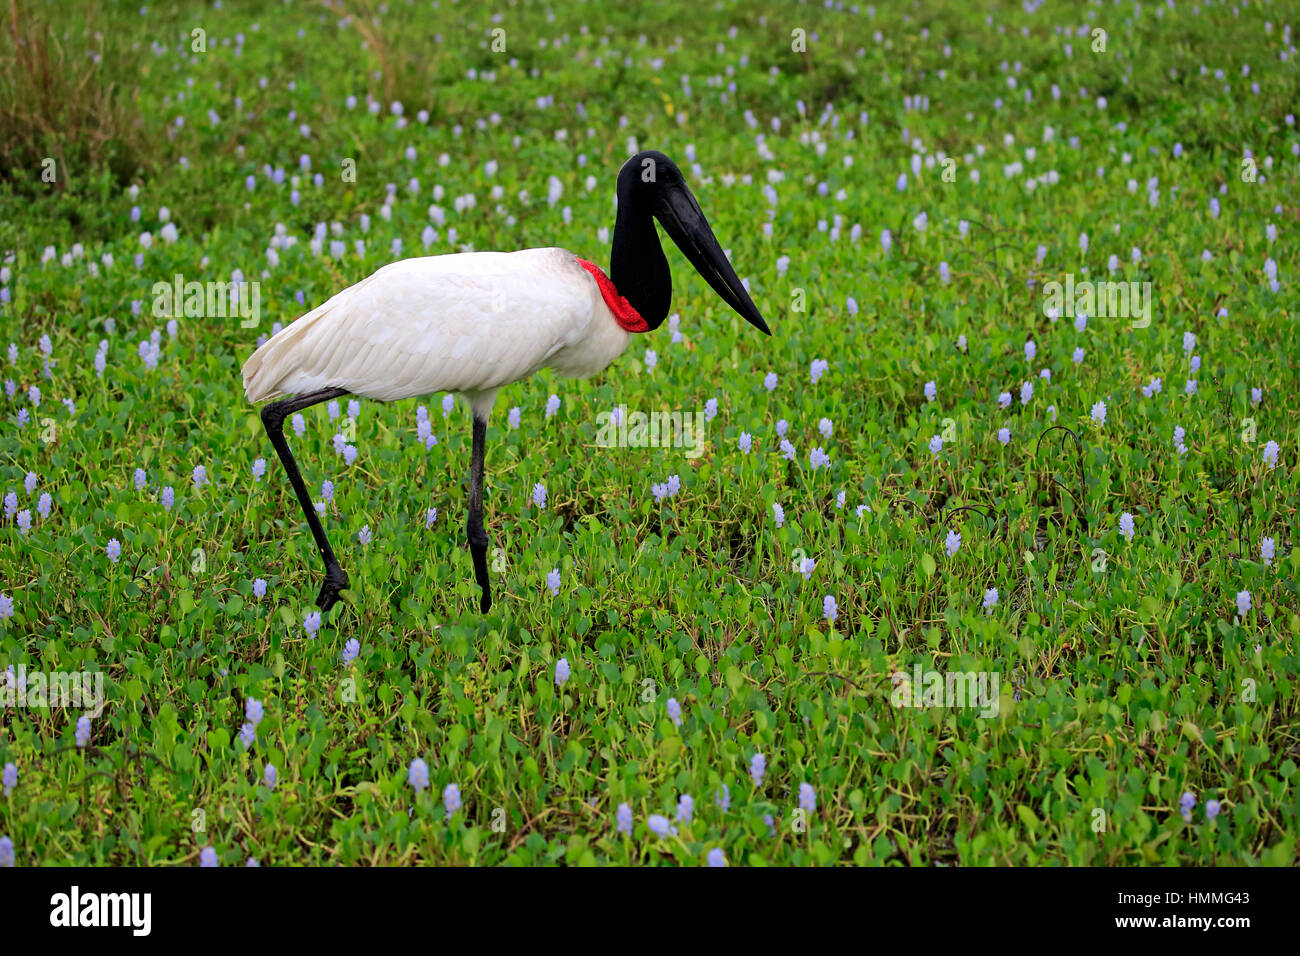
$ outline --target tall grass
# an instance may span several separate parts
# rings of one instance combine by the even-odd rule
[[[9,0],[0,37],[0,182],[7,182],[20,195],[35,196],[66,190],[95,171],[107,168],[118,181],[126,182],[144,162],[145,140],[134,89],[129,91],[110,78],[108,31],[101,29],[95,4],[87,5],[71,20],[56,24],[55,19],[65,8],[55,5],[43,10]],[[51,158],[55,162],[52,182],[41,176]]]

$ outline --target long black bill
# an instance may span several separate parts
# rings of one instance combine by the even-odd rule
[[[685,183],[664,184],[659,193],[655,215],[669,236],[712,288],[732,309],[765,334],[772,333],[727,258],[693,195]]]

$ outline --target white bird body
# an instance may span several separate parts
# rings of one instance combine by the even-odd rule
[[[562,377],[586,377],[604,369],[625,350],[632,334],[621,327],[603,298],[597,281],[570,251],[554,247],[511,252],[475,252],[406,259],[385,266],[289,324],[258,348],[243,366],[243,383],[249,402],[336,387],[372,399],[388,401],[440,392],[466,394],[475,410],[486,415],[499,388],[549,366]]]

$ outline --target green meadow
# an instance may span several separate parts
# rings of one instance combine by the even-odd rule
[[[0,10],[0,758],[0,865],[194,865],[1295,865],[1300,829],[1300,657],[1297,264],[1300,81],[1291,15],[1282,3],[591,3],[23,2]],[[239,373],[260,340],[400,257],[559,245],[608,269],[617,170],[642,148],[674,158],[774,334],[763,337],[724,305],[669,242],[674,316],[590,380],[540,374],[501,391],[487,433],[485,514],[496,603],[482,615],[466,540],[471,415],[459,397],[315,406],[287,434],[352,587],[324,620],[315,618],[321,559]]]

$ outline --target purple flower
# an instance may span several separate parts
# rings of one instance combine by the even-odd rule
[[[742,432],[738,441],[738,448],[746,455],[750,453],[752,446],[752,436],[747,432]]]
[[[85,748],[90,738],[91,729],[90,724],[90,717],[83,715],[76,721],[74,737],[77,748]]]
[[[749,769],[750,774],[755,786],[761,786],[766,769],[766,763],[764,755],[760,752],[756,752],[751,759]]]
[[[773,503],[772,508],[777,529],[780,528],[784,525],[785,516],[783,508],[779,503]]]
[[[345,645],[342,657],[343,666],[348,667],[359,656],[360,650],[359,640],[352,638]]]
[[[937,390],[936,383],[932,380],[926,383],[924,387],[924,394],[927,402],[931,402],[935,401],[937,394]]]
[[[134,472],[134,480],[135,486],[138,491],[144,490],[147,483],[147,476],[146,471],[142,468],[136,468]]]
[[[15,608],[13,598],[6,594],[0,592],[0,620],[6,620],[13,617]]]
[[[814,447],[810,455],[810,464],[811,470],[815,470],[820,467],[829,468],[830,458],[821,447]]]
[[[1001,444],[1005,446],[1010,442],[1010,433],[1008,428],[1004,427],[999,429],[997,437]]]
[[[1247,590],[1242,590],[1236,596],[1236,605],[1239,616],[1244,617],[1251,608],[1252,604],[1251,593]]]
[[[15,764],[9,761],[4,767],[2,779],[0,781],[4,788],[4,796],[8,797],[13,789],[17,786],[18,778],[18,772]]]
[[[106,554],[110,561],[115,564],[119,561],[121,553],[121,547],[120,543],[115,537],[108,541],[106,548]]]
[[[823,600],[823,614],[825,619],[833,623],[838,618],[838,606],[835,598],[831,595],[826,595]]]
[[[1186,822],[1190,822],[1192,811],[1196,803],[1196,797],[1190,792],[1184,792],[1180,800],[1180,809],[1182,817]]]
[[[940,453],[943,447],[943,440],[941,436],[936,434],[929,440],[929,449],[933,455],[937,457]]]
[[[557,686],[562,688],[564,684],[568,681],[571,675],[570,666],[566,658],[561,657],[556,663],[554,675],[554,680]]]
[[[630,836],[632,832],[633,820],[633,814],[630,805],[626,802],[622,802],[617,809],[617,831],[625,835]]]
[[[255,597],[259,599],[265,596],[267,588],[267,583],[265,579],[258,578],[253,581],[253,592]]]
[[[561,583],[561,576],[557,567],[546,575],[546,586],[550,589],[553,596],[558,596]]]
[[[726,867],[725,855],[723,849],[719,847],[715,847],[709,851],[706,858],[708,867]]]
[[[676,813],[676,821],[686,824],[690,823],[693,816],[694,804],[693,798],[688,795],[680,795]]]
[[[260,457],[255,459],[252,465],[252,472],[256,481],[260,481],[260,478],[266,473],[266,460]]]
[[[1264,445],[1263,454],[1263,460],[1269,467],[1271,471],[1276,468],[1280,447],[1276,441],[1271,440]]]
[[[201,851],[200,858],[200,868],[212,868],[219,867],[219,857],[213,846],[208,846]],[[250,176],[250,181],[254,178]]]
[[[427,765],[423,759],[417,757],[413,759],[409,766],[408,775],[408,782],[418,793],[429,786],[429,773]]]
[[[304,616],[304,628],[307,634],[308,638],[314,638],[320,627],[322,622],[320,611],[311,611]]]
[[[30,496],[34,491],[38,483],[38,475],[34,472],[27,472],[25,476],[24,483],[26,493]]]
[[[372,536],[369,525],[367,523],[358,533],[358,540],[363,545],[371,544]]]
[[[449,820],[462,805],[461,794],[458,787],[455,783],[448,783],[443,792],[443,797],[445,809],[445,817]]]
[[[194,485],[197,490],[205,485],[210,483],[204,465],[199,465],[194,468],[192,476]]]
[[[829,363],[821,359],[816,359],[811,362],[810,371],[811,383],[816,385],[822,375],[829,369]]]
[[[719,790],[715,792],[715,803],[720,810],[725,813],[729,809],[730,803],[730,796],[729,787],[724,783]]]
[[[661,838],[677,832],[667,817],[659,814],[652,814],[647,819],[647,824],[650,830]]]
[[[1092,406],[1091,413],[1091,417],[1096,424],[1101,425],[1105,424],[1107,412],[1107,407],[1105,401],[1098,401]]]
[[[13,867],[15,862],[14,847],[11,837],[4,836],[0,838],[0,868]]]
[[[521,412],[518,406],[510,408],[508,415],[508,425],[511,430],[518,430],[521,418]]]
[[[1123,512],[1120,517],[1119,522],[1119,527],[1121,531],[1130,542],[1132,540],[1135,530],[1134,518],[1130,512]]]
[[[557,395],[551,394],[548,398],[546,406],[546,418],[548,419],[554,415],[560,409],[561,401]]]
[[[170,486],[166,486],[162,489],[161,496],[161,501],[165,509],[170,511],[173,506],[175,496],[174,489]]]
[[[430,507],[426,513],[426,528],[431,528],[436,521],[437,515],[437,507]]]
[[[806,813],[811,814],[815,811],[816,805],[816,797],[814,789],[809,783],[804,782],[800,784],[798,792],[798,799],[799,805]]]
[[[991,613],[992,608],[997,605],[999,598],[999,593],[997,588],[990,588],[985,593],[983,601],[983,608],[987,613]]]
[[[1274,559],[1275,551],[1275,542],[1273,538],[1265,536],[1261,542],[1261,557],[1266,567],[1271,565]]]
[[[680,728],[682,722],[681,707],[678,701],[674,698],[669,698],[666,703],[666,710],[669,717],[676,727]]]
[[[961,543],[961,535],[952,529],[949,529],[945,541],[945,547],[949,557],[953,557],[959,550]]]
[[[769,392],[776,388],[778,380],[776,373],[772,372],[768,372],[764,379],[764,386]]]
[[[276,767],[270,763],[265,764],[263,779],[269,789],[275,789],[278,779],[278,775]]]
[[[1213,821],[1220,812],[1221,806],[1219,800],[1208,800],[1205,806],[1205,813],[1207,821]]]

